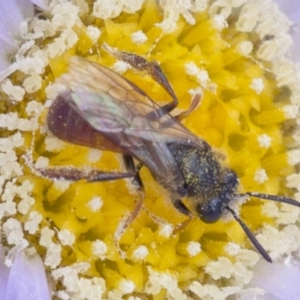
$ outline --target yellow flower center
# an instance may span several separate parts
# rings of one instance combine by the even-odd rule
[[[258,33],[243,29],[252,27],[244,18],[247,12],[241,12],[240,17],[233,13],[227,21],[223,13],[213,13],[213,8],[192,13],[188,10],[177,12],[175,7],[173,19],[167,4],[163,9],[153,1],[146,1],[140,10],[130,11],[130,7],[123,7],[124,12],[106,11],[101,5],[101,1],[95,1],[91,15],[86,4],[78,12],[72,4],[65,4],[53,11],[52,28],[61,32],[59,36],[45,32],[45,40],[35,42],[48,55],[49,66],[41,77],[41,86],[36,90],[34,85],[40,77],[33,79],[20,72],[14,73],[6,84],[6,94],[17,93],[9,84],[16,86],[22,83],[26,91],[24,100],[2,109],[7,115],[17,112],[19,118],[28,119],[36,107],[40,113],[37,128],[22,133],[25,141],[22,146],[16,145],[16,155],[21,157],[24,175],[18,174],[17,184],[18,190],[12,196],[19,210],[12,216],[24,225],[25,237],[45,259],[45,265],[52,273],[54,279],[62,282],[68,292],[79,293],[78,286],[88,285],[101,287],[99,294],[110,299],[125,295],[155,295],[153,299],[164,299],[170,295],[176,299],[182,298],[187,287],[200,296],[199,289],[213,280],[233,278],[234,270],[242,267],[244,274],[238,279],[241,284],[247,283],[251,266],[255,264],[259,256],[247,249],[253,249],[245,234],[237,222],[225,218],[213,224],[205,224],[196,216],[186,228],[179,233],[173,234],[173,228],[188,218],[175,209],[166,192],[154,180],[147,169],[143,167],[140,173],[145,189],[144,209],[120,238],[120,247],[126,254],[126,259],[122,258],[114,242],[114,235],[120,223],[133,209],[137,196],[128,179],[109,182],[77,182],[55,181],[38,176],[23,161],[23,155],[30,159],[31,151],[37,168],[60,167],[89,168],[107,171],[122,171],[119,154],[79,146],[62,142],[50,134],[45,125],[47,108],[38,106],[50,95],[58,93],[59,87],[51,84],[68,70],[69,58],[75,55],[87,58],[111,69],[133,82],[153,100],[162,105],[172,100],[166,91],[145,72],[138,72],[102,49],[104,42],[120,51],[131,52],[152,61],[158,62],[179,100],[178,111],[189,109],[193,94],[201,92],[202,96],[200,106],[186,118],[182,122],[189,130],[226,156],[226,163],[237,173],[240,180],[239,192],[252,191],[276,195],[290,194],[284,179],[295,172],[293,153],[286,149],[291,143],[291,132],[282,128],[287,124],[291,126],[294,106],[290,104],[291,90],[285,86],[279,85],[272,70],[272,62],[262,59],[274,37],[263,40]],[[264,224],[275,226],[279,215],[276,205],[252,199],[241,207],[240,217],[254,232]],[[68,28],[61,18],[69,7],[72,26]],[[70,274],[79,281],[75,284],[68,281]],[[21,190],[29,185],[29,196]],[[30,54],[40,53],[34,48]],[[31,203],[25,202],[28,198],[35,200]],[[219,281],[219,288],[227,283]],[[4,192],[2,202],[7,203]],[[3,225],[11,219],[9,214]],[[13,245],[9,240],[9,229],[7,243]],[[9,135],[9,127],[4,135]],[[223,274],[225,267],[228,272]]]

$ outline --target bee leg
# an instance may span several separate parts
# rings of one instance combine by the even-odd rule
[[[55,179],[72,181],[85,180],[89,182],[104,181],[108,181],[121,179],[128,178],[133,178],[136,174],[133,172],[104,172],[96,170],[82,170],[74,168],[65,168],[67,167],[61,168],[37,168],[32,164],[27,161],[27,165],[31,168],[31,170],[39,176],[51,179]]]
[[[188,216],[188,219],[185,221],[175,226],[174,231],[173,229],[173,234],[175,234],[183,230],[190,222],[193,216],[192,214],[184,204],[181,200],[177,200],[175,201],[174,202],[174,207],[178,209],[183,214]],[[154,214],[146,208],[144,206],[144,210],[146,211],[153,221],[160,225],[163,225],[170,224],[170,223]]]
[[[128,216],[124,216],[126,217],[120,222],[114,235],[114,240],[116,247],[118,250],[121,257],[124,258],[126,257],[125,252],[121,250],[120,245],[120,240],[122,236],[125,231],[135,219],[139,214],[142,208],[144,199],[144,187],[139,174],[139,171],[142,165],[135,166],[134,163],[132,156],[128,155],[123,155],[123,159],[126,167],[129,173],[134,172],[136,173],[133,177],[133,183],[139,195],[139,198],[134,208]]]
[[[108,52],[119,59],[129,64],[136,69],[141,71],[145,71],[156,81],[165,89],[172,98],[172,102],[169,103],[163,106],[159,109],[159,113],[154,114],[161,117],[167,113],[170,113],[173,109],[177,107],[178,103],[178,100],[171,86],[163,72],[157,62],[154,61],[150,62],[142,57],[135,54],[123,51],[118,51],[114,49],[106,44],[102,47]],[[199,93],[194,96],[191,104],[188,110],[184,111],[175,117],[179,120],[181,120],[189,115],[192,111],[196,109],[200,102],[201,94]]]
[[[183,230],[191,221],[193,216],[191,212],[188,209],[184,203],[179,199],[180,200],[175,200],[174,203],[175,208],[176,208],[182,213],[188,216],[188,219],[185,221],[176,225],[176,226],[173,232],[175,234]]]
[[[201,98],[201,94],[195,94],[192,100],[192,102],[188,110],[184,111],[174,117],[179,121],[185,118],[199,106]]]
[[[27,154],[23,156],[26,163],[31,170],[38,176],[47,178],[52,179],[66,180],[71,181],[85,180],[89,182],[104,181],[109,181],[127,178],[134,178],[137,173],[141,167],[138,169],[132,169],[127,172],[106,172],[93,169],[84,170],[71,167],[43,167],[45,168],[36,167],[30,155]]]
[[[178,105],[178,100],[171,86],[160,67],[156,61],[149,62],[142,57],[132,53],[122,51],[118,51],[114,49],[106,44],[102,47],[108,52],[119,59],[129,64],[133,67],[138,70],[145,71],[156,81],[165,89],[172,98],[172,102],[165,105],[160,108],[161,112],[160,116],[170,112]]]
[[[133,177],[135,173],[124,172],[126,173],[108,172],[102,172],[97,170],[93,170],[89,171],[79,170],[75,168],[53,168],[43,169],[39,168],[41,169],[36,169],[37,172],[44,177],[52,179],[60,179],[72,181],[85,180],[89,182],[105,181],[109,181]]]

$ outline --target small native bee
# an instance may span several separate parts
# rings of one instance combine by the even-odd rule
[[[63,84],[68,88],[56,98],[49,109],[47,120],[50,131],[59,138],[68,142],[94,148],[107,150],[122,153],[127,172],[121,173],[109,173],[96,170],[86,171],[68,168],[52,169],[39,169],[42,175],[52,178],[62,178],[68,180],[104,181],[125,178],[132,178],[141,194],[140,199],[126,223],[131,223],[141,209],[143,201],[143,184],[138,172],[142,166],[147,167],[156,181],[169,192],[174,206],[190,220],[193,214],[182,201],[183,197],[187,199],[202,221],[209,223],[216,222],[228,210],[239,223],[257,250],[270,263],[271,258],[249,229],[230,206],[231,201],[239,197],[251,196],[286,203],[300,207],[300,203],[295,200],[285,197],[249,192],[242,194],[236,193],[240,182],[235,172],[222,164],[212,148],[207,142],[196,136],[180,123],[180,120],[192,112],[200,102],[200,95],[194,96],[190,109],[175,116],[169,114],[178,104],[177,98],[167,79],[156,62],[149,62],[143,58],[131,53],[116,51],[106,45],[106,50],[116,57],[122,60],[138,70],[145,71],[157,81],[168,93],[172,97],[172,101],[164,106],[160,106],[149,98],[142,90],[133,83],[111,70],[98,64],[79,57],[73,57],[70,62],[69,71],[59,79],[59,83]]]

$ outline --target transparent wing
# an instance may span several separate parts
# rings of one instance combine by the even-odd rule
[[[183,179],[175,161],[168,148],[167,143],[192,144],[197,144],[198,148],[204,147],[204,142],[196,137],[179,122],[178,120],[167,113],[134,84],[116,73],[104,67],[81,58],[76,57],[71,60],[68,74],[63,75],[58,81],[69,88],[69,91],[65,92],[63,99],[77,114],[103,137],[108,141],[107,145],[107,149],[128,153],[135,157],[145,164],[154,174],[159,174],[179,183]]]
[[[185,140],[196,140],[188,130],[179,122],[169,114],[161,113],[162,108],[148,97],[144,92],[131,82],[113,71],[102,66],[84,59],[77,57],[72,57],[70,65],[69,72],[60,78],[59,82],[70,88],[72,98],[69,104],[90,124],[96,129],[102,132],[126,132],[126,134],[153,141],[153,136],[155,133],[155,140],[163,139],[164,142],[176,139],[182,142]]]
[[[47,121],[48,127],[53,134],[57,137],[63,140],[71,143],[80,145],[104,150],[108,150],[116,152],[122,152],[122,149],[119,148],[117,144],[111,142],[103,135],[99,133],[99,131],[92,127],[84,118],[79,115],[77,111],[72,108],[69,103],[72,103],[72,97],[70,91],[67,91],[60,94],[54,101],[50,107],[48,111],[47,117]]]

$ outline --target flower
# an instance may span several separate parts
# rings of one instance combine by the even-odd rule
[[[37,14],[22,28],[23,54],[16,57],[14,73],[2,76],[1,88],[7,104],[3,105],[0,123],[4,133],[0,146],[3,154],[2,165],[2,200],[0,210],[6,245],[13,249],[25,241],[35,247],[54,283],[54,296],[62,299],[129,298],[151,294],[158,298],[188,299],[190,294],[205,299],[221,299],[242,292],[253,276],[253,270],[260,256],[250,248],[240,225],[225,219],[213,224],[205,224],[195,217],[182,232],[172,234],[173,228],[187,219],[170,205],[164,193],[145,168],[140,169],[146,191],[145,208],[120,238],[120,250],[114,242],[114,233],[119,229],[123,219],[134,206],[134,192],[125,181],[104,183],[79,181],[73,183],[42,178],[36,171],[55,166],[115,170],[120,170],[119,159],[115,154],[68,144],[51,135],[44,124],[49,102],[62,91],[57,78],[66,72],[70,57],[79,55],[109,67],[137,85],[153,99],[162,105],[169,96],[160,85],[147,76],[142,76],[129,65],[110,54],[116,50],[132,52],[158,62],[179,99],[179,110],[188,109],[194,94],[202,94],[201,105],[183,121],[184,125],[215,148],[222,149],[228,158],[227,164],[237,173],[245,190],[277,194],[292,194],[291,189],[299,187],[295,165],[299,163],[298,136],[292,129],[296,126],[297,111],[299,107],[297,69],[284,56],[291,42],[288,21],[270,1],[201,2],[166,0],[158,4],[154,1],[97,1],[90,6],[84,1],[72,2],[50,1],[42,19]],[[297,209],[251,199],[241,207],[241,217],[253,230],[261,230],[257,237],[275,260],[296,250],[300,246],[299,229],[295,224],[299,214]],[[268,7],[269,15],[264,14],[263,4]],[[249,156],[252,164],[244,163]],[[121,248],[126,257],[119,256]],[[18,255],[13,265],[18,266]],[[278,240],[285,243],[279,247]]]

